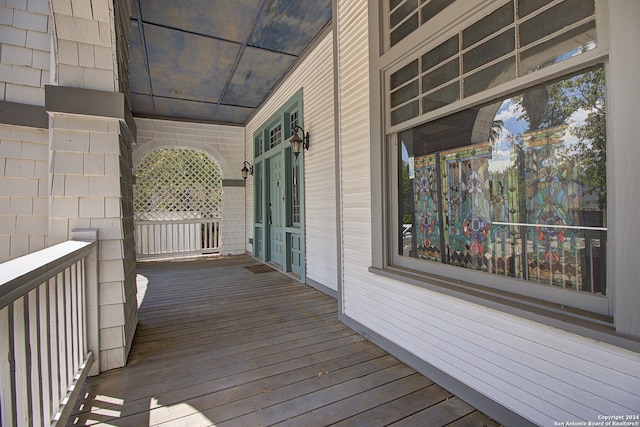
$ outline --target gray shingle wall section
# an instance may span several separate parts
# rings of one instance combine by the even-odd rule
[[[48,133],[46,129],[36,129],[0,124],[0,263],[41,249],[48,245]]]
[[[98,228],[99,248],[99,282],[100,364],[102,371],[124,366],[137,323],[136,298],[135,250],[133,226],[133,181],[131,143],[119,120],[110,118],[88,117],[51,113],[51,178],[49,220],[49,239],[51,244],[67,240],[72,230],[78,228]]]
[[[73,2],[73,8],[71,2],[58,1],[52,2],[52,31],[54,35],[55,57],[56,68],[54,84],[62,86],[79,87],[114,92],[119,91],[119,73],[115,66],[116,51],[115,42],[116,38],[113,11],[113,1],[103,0],[97,0],[90,2]]]
[[[14,0],[0,3],[0,100],[33,105],[44,105],[44,85],[49,83],[50,51],[51,43],[48,0],[38,0],[22,1]]]
[[[117,28],[115,12],[128,15],[128,1],[117,0],[115,9],[113,0],[94,0],[90,2],[51,1],[51,33],[53,37],[55,72],[54,86],[60,86],[63,91],[47,91],[47,107],[56,105],[54,101],[61,101],[72,110],[48,108],[50,118],[48,151],[50,184],[48,188],[49,204],[49,244],[67,240],[74,228],[98,228],[99,250],[99,290],[100,362],[101,370],[109,370],[125,364],[137,322],[136,301],[135,249],[133,227],[133,181],[130,132],[122,127],[121,117],[111,116],[100,110],[89,114],[80,102],[80,98],[99,104],[107,92],[117,94],[125,85],[121,77],[127,72],[116,67],[118,57],[123,63],[126,55],[127,34]],[[72,90],[92,89],[63,99],[50,99],[71,93]]]

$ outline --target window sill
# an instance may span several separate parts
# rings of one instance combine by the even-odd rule
[[[374,274],[407,283],[487,307],[586,337],[640,353],[640,339],[616,333],[612,317],[598,314],[508,292],[485,287],[471,283],[416,271],[396,266],[390,266],[386,268],[370,267],[369,271]]]

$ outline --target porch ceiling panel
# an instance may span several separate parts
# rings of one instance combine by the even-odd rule
[[[257,107],[281,77],[290,67],[295,61],[297,57],[250,47],[246,47],[241,59],[222,100],[224,104],[248,107],[254,108]]]
[[[238,44],[147,24],[145,28],[145,35],[153,95],[180,100],[187,100],[207,102],[217,102],[225,86],[229,68],[233,66],[236,57],[240,48]]]
[[[215,117],[218,122],[227,123],[243,123],[247,121],[247,120],[253,112],[255,108],[245,107],[239,107],[227,105],[222,104],[218,108]]]
[[[129,81],[132,94],[143,94],[150,95],[151,93],[149,70],[145,60],[144,48],[141,35],[138,27],[139,23],[136,21],[132,21],[132,26],[129,39],[129,51],[130,55],[129,66],[130,79]]]
[[[132,111],[135,116],[177,119],[241,125],[247,121],[317,36],[331,22],[332,0],[299,1],[294,0],[131,0],[130,55],[129,67]]]
[[[215,108],[215,104],[208,103],[197,101],[174,99],[176,98],[154,97],[153,101],[156,113],[159,117],[168,117],[186,120],[192,119],[200,121],[207,121],[211,116]]]
[[[130,98],[131,104],[131,108],[139,114],[150,116],[154,114],[154,108],[152,96],[143,94],[132,93]]]
[[[288,53],[296,56],[301,54],[305,48],[331,19],[331,1],[306,1],[268,0],[261,17],[250,37],[249,45],[278,52]]]
[[[242,44],[247,34],[251,29],[252,21],[260,4],[260,0],[186,0],[182,1],[170,0],[140,0],[142,21],[178,30],[200,34],[214,38],[230,41]]]

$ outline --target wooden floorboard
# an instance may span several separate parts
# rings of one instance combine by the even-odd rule
[[[139,322],[127,366],[88,379],[68,425],[138,426],[342,426],[409,426],[494,427],[498,424],[337,321],[336,300],[277,271],[255,274],[245,267],[259,264],[247,256],[201,259],[181,262],[149,262],[139,264]]]

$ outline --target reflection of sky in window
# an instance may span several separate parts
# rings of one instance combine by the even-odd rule
[[[570,50],[563,54],[558,56],[557,60],[554,62],[560,62],[562,61],[578,55],[596,48],[597,44],[596,39],[589,42],[576,48]]]
[[[508,99],[503,102],[494,118],[494,121],[502,121],[502,127],[498,131],[498,135],[497,139],[494,143],[492,157],[489,161],[489,170],[492,172],[503,172],[514,165],[514,155],[512,157],[513,145],[522,139],[522,135],[528,128],[528,122],[519,118],[522,114],[518,104]]]
[[[506,99],[502,103],[493,120],[502,122],[502,126],[497,133],[497,138],[493,144],[493,149],[492,158],[489,162],[489,169],[493,172],[503,172],[514,165],[514,155],[513,157],[514,144],[522,145],[523,136],[529,129],[529,122],[521,118],[524,112],[520,104],[512,99]],[[563,134],[563,138],[565,147],[570,148],[580,142],[589,144],[589,141],[581,141],[576,137],[575,132],[576,128],[584,125],[590,113],[595,112],[595,108],[592,110],[586,110],[581,108],[573,112],[565,122],[568,125]],[[404,162],[409,162],[409,157],[407,147],[401,139],[401,157]],[[572,50],[567,56],[574,56],[580,52],[576,50]],[[587,46],[586,51],[596,46],[595,43]],[[569,96],[580,96],[580,93],[573,93]],[[579,50],[584,51],[584,47]]]
[[[492,158],[489,162],[489,168],[491,172],[503,172],[514,165],[514,159],[512,155],[514,144],[520,144],[524,133],[529,129],[529,122],[520,118],[523,113],[519,104],[510,99],[503,101],[493,121],[503,121],[503,127],[499,130],[498,137],[493,146]],[[588,116],[592,111],[582,109],[578,109],[572,113],[566,122],[568,126],[565,130],[563,135],[564,145],[568,148],[574,145],[581,141],[575,135],[575,128],[584,125]]]

